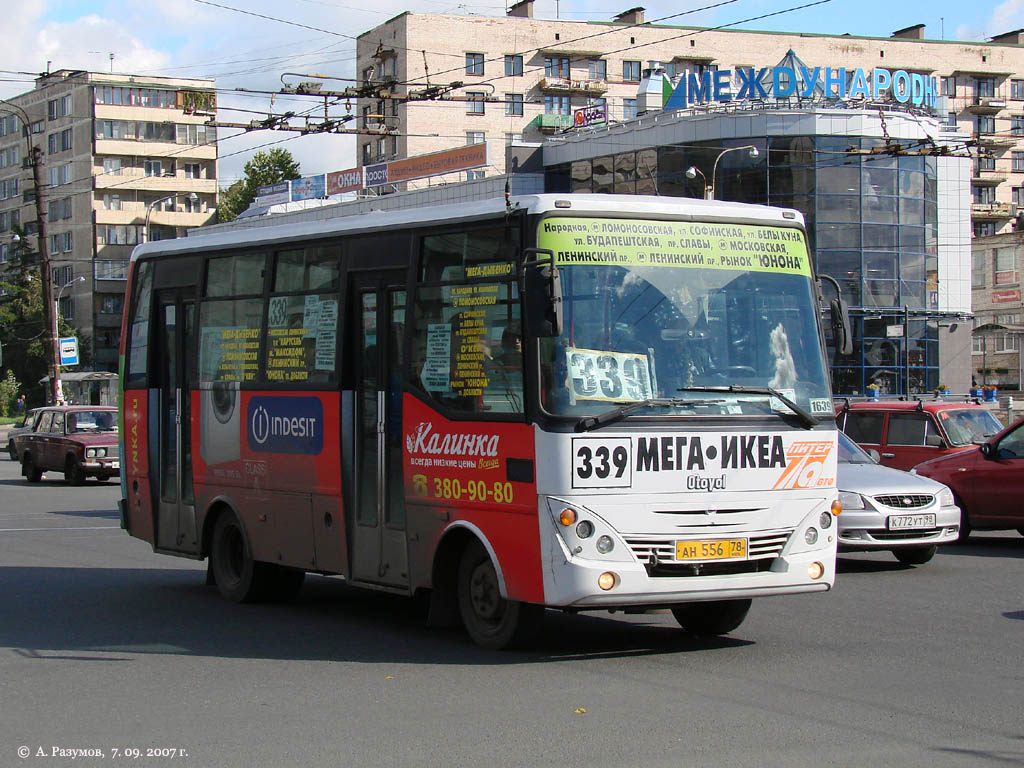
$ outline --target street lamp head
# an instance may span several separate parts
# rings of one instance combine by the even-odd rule
[[[756,158],[760,155],[758,148],[755,146],[751,146],[750,149],[749,156],[752,158]]]
[[[695,179],[697,175],[697,170],[694,166],[690,166],[690,167],[686,169],[685,174],[686,178],[691,179]]]

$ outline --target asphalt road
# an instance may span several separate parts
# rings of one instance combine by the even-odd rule
[[[980,534],[967,546],[949,546],[925,567],[905,568],[887,554],[843,556],[836,590],[824,595],[760,599],[734,637],[710,643],[687,639],[667,613],[630,616],[549,614],[546,634],[536,649],[499,654],[476,649],[460,632],[428,630],[412,602],[351,589],[334,579],[312,577],[295,605],[231,606],[204,584],[205,564],[157,555],[118,529],[116,483],[68,487],[57,474],[32,487],[19,478],[16,465],[3,458],[0,474],[0,766],[124,765],[253,766],[1000,766],[1024,764],[1024,539],[1015,532]],[[103,750],[104,758],[76,757],[53,750]],[[146,757],[146,749],[175,750],[174,757]]]

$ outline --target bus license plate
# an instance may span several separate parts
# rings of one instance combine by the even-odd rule
[[[913,514],[911,515],[890,515],[888,518],[888,529],[893,531],[898,530],[909,530],[934,528],[936,524],[936,519],[934,514]]]
[[[684,561],[726,559],[747,559],[747,539],[719,539],[717,540],[693,540],[676,542],[676,561]]]

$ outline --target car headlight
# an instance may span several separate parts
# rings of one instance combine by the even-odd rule
[[[86,459],[87,458],[94,458],[96,455],[96,449],[92,448],[87,448],[85,452]]]
[[[839,498],[844,510],[866,509],[863,497],[859,494],[854,492],[840,491],[839,494]]]
[[[955,500],[952,491],[947,487],[943,487],[937,496],[938,500],[940,506],[955,506]]]

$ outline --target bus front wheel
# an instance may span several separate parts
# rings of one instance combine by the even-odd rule
[[[709,636],[724,635],[738,628],[744,620],[751,606],[752,600],[706,601],[677,605],[671,609],[676,620],[685,631],[698,636]]]
[[[479,646],[495,650],[518,646],[528,641],[536,631],[543,615],[543,606],[505,599],[501,595],[496,569],[488,553],[478,541],[466,547],[460,561],[457,586],[459,610],[464,626],[471,639]]]
[[[254,561],[241,523],[233,513],[225,511],[216,522],[213,533],[210,554],[212,570],[215,583],[221,595],[227,600],[238,603],[252,601],[260,598],[265,591],[266,573],[266,564]]]

